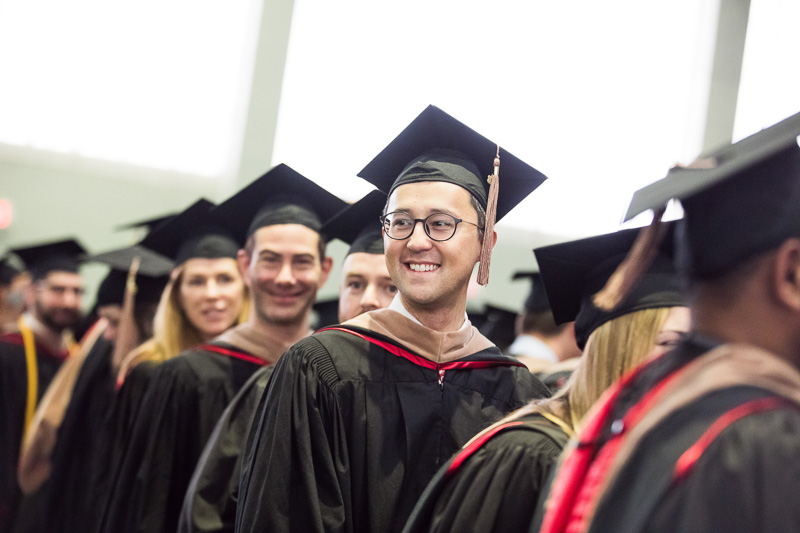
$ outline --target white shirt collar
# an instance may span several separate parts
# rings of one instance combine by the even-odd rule
[[[408,311],[403,304],[399,292],[393,299],[388,308],[389,309],[401,314],[407,318],[420,325],[424,326],[421,322]],[[465,310],[463,323],[457,331],[460,332],[471,327],[471,323],[468,319],[467,314]]]

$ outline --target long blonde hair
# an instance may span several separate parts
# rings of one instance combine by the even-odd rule
[[[118,383],[121,383],[133,367],[142,362],[147,361],[163,362],[176,356],[183,351],[202,342],[202,338],[196,327],[188,320],[179,300],[179,289],[183,278],[184,266],[180,265],[174,269],[161,297],[155,314],[153,326],[153,337],[139,346],[127,355],[121,364],[118,376]],[[250,302],[248,287],[243,283],[244,296],[241,310],[234,326],[247,321],[249,316]]]
[[[516,419],[527,414],[538,412],[551,419],[556,418],[574,431],[591,407],[612,384],[644,361],[652,351],[659,333],[665,324],[671,308],[664,307],[636,311],[616,318],[604,323],[594,330],[588,339],[579,363],[566,385],[553,397],[542,400],[535,400],[502,420],[501,423]]]

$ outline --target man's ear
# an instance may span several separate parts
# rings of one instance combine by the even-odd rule
[[[246,249],[240,249],[237,253],[237,263],[240,274],[246,286],[250,288],[251,283],[249,270],[251,262],[251,258],[249,254]]]
[[[492,235],[490,236],[488,235],[484,235],[484,240],[488,238],[491,238],[491,249],[493,250],[496,245],[497,241],[497,232],[493,230]],[[475,261],[477,264],[480,260],[480,258],[481,250],[483,245],[483,241],[481,241],[481,246],[478,251],[478,255]]]
[[[321,263],[321,269],[320,282],[318,286],[321,288],[326,282],[331,272],[333,265],[333,260],[331,256],[326,256]]]
[[[497,242],[497,232],[494,230],[493,230],[491,238],[492,238],[492,248],[493,250]],[[486,238],[485,236],[484,238]]]
[[[800,239],[787,239],[779,248],[775,255],[774,268],[774,278],[775,293],[779,301],[783,304],[800,313]]]

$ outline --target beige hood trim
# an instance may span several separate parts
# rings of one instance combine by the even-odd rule
[[[459,331],[442,333],[428,328],[391,309],[382,309],[362,314],[344,324],[365,328],[388,337],[417,354],[435,363],[446,363],[457,360],[494,346],[494,344],[481,334],[474,326],[462,327]]]
[[[593,516],[597,504],[630,458],[639,443],[647,434],[670,414],[711,392],[736,386],[744,385],[763,388],[800,405],[800,372],[785,361],[770,353],[755,347],[739,344],[726,344],[715,348],[698,357],[677,372],[681,374],[662,390],[652,409],[631,430],[613,461],[608,473],[599,488],[600,497],[596,499],[589,515]]]

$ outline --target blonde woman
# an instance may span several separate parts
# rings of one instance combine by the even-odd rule
[[[217,336],[246,319],[249,299],[235,259],[241,243],[234,240],[222,226],[212,224],[211,203],[201,199],[174,218],[155,229],[140,244],[174,260],[176,266],[162,295],[154,320],[153,337],[122,359],[119,366],[115,404],[106,428],[106,449],[98,459],[89,490],[91,514],[80,518],[89,522],[80,525],[82,530],[96,530],[115,492],[121,494],[126,491],[123,468],[125,456],[130,453],[129,442],[142,403],[151,387],[153,375],[160,364],[177,356],[184,350]]]
[[[535,251],[546,290],[557,323],[575,321],[576,340],[583,353],[579,364],[565,387],[554,398],[534,401],[477,435],[439,471],[422,496],[404,529],[406,533],[422,531],[527,531],[537,508],[537,502],[545,491],[548,477],[566,443],[595,401],[618,379],[647,359],[658,356],[678,341],[689,328],[688,310],[685,306],[680,279],[671,267],[671,238],[667,238],[658,259],[624,301],[611,312],[604,312],[592,305],[591,297],[603,287],[632,244],[637,234],[631,230],[540,248]]]

